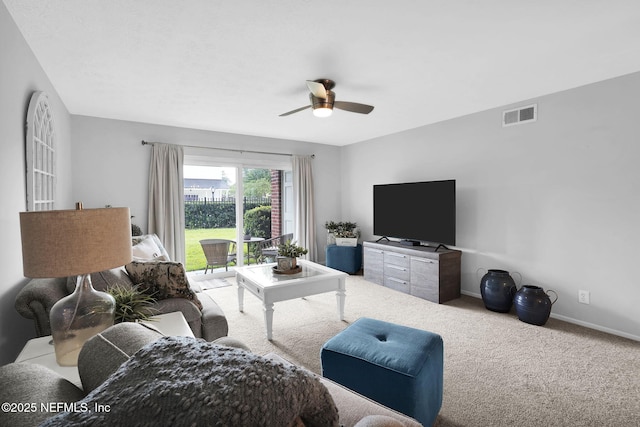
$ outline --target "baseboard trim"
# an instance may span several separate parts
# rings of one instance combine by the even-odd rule
[[[614,335],[629,339],[636,341],[640,341],[640,336],[638,336],[617,330],[609,328],[599,325],[583,321],[566,316],[556,314],[552,313],[550,317],[570,323],[575,324],[592,329]],[[462,295],[470,296],[476,298],[481,299],[482,297],[480,293],[472,292],[461,290]]]
[[[472,292],[463,290],[461,290],[461,294],[473,297],[480,299],[482,298],[481,294],[479,293]]]

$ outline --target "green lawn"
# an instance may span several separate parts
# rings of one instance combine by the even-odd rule
[[[235,240],[236,236],[236,228],[219,228],[217,229],[189,229],[185,230],[185,240],[186,262],[185,271],[204,270],[206,266],[206,260],[203,251],[200,245],[199,241],[203,239],[216,238]]]

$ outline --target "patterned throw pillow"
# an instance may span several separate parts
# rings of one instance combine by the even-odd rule
[[[157,300],[173,298],[184,298],[189,300],[195,304],[201,311],[203,307],[201,303],[190,287],[183,264],[174,262],[144,262],[134,261],[124,266],[132,281],[141,291],[153,295]]]

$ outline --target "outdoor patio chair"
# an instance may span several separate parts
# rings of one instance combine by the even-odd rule
[[[228,272],[228,264],[236,260],[236,245],[234,241],[223,239],[204,239],[199,241],[201,245],[206,258],[206,262],[205,275],[211,266],[212,272],[214,267],[219,267],[224,266]]]
[[[260,258],[259,262],[275,261],[277,255],[278,249],[278,245],[284,243],[293,239],[293,233],[286,234],[276,237],[258,242],[258,249],[260,254]]]

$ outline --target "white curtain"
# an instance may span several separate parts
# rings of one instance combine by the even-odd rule
[[[172,260],[178,262],[185,263],[184,212],[183,156],[183,146],[155,143],[152,145],[149,179],[149,200],[148,227],[149,233],[157,234]]]
[[[295,222],[295,232],[294,237],[297,241],[298,245],[308,249],[307,259],[313,261],[317,260],[314,211],[314,196],[312,172],[312,156],[292,156],[292,162]]]

